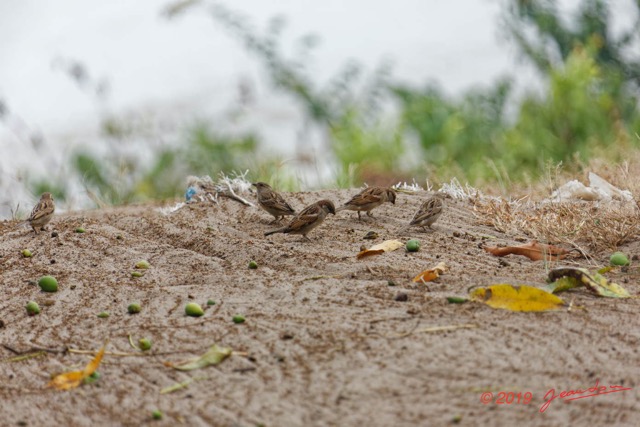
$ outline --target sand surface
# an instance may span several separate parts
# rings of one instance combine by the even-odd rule
[[[298,426],[577,425],[637,425],[640,406],[640,300],[598,298],[582,288],[560,295],[575,307],[551,312],[523,313],[494,309],[480,303],[448,304],[446,296],[465,296],[470,286],[506,283],[544,286],[547,270],[561,264],[594,268],[607,263],[609,254],[589,254],[594,258],[547,263],[512,255],[501,260],[483,251],[481,244],[519,244],[526,236],[507,236],[477,222],[469,201],[450,200],[434,231],[397,231],[410,219],[427,194],[399,195],[396,205],[387,204],[373,212],[376,218],[358,221],[355,212],[340,212],[310,234],[311,242],[302,242],[300,236],[278,234],[265,238],[272,217],[260,210],[225,199],[218,205],[197,202],[166,216],[157,211],[157,205],[133,206],[56,215],[48,231],[36,234],[9,221],[0,223],[0,426],[37,425],[99,426],[179,425],[198,426]],[[83,367],[92,356],[69,352],[65,349],[97,350],[108,338],[107,352],[132,353],[128,356],[106,355],[99,369],[101,379],[68,392],[45,388],[52,374]],[[178,371],[164,365],[202,354],[214,343],[238,352],[219,365],[189,372]],[[539,411],[549,390],[583,390],[596,385],[617,385],[632,389],[563,403],[556,399],[543,414]],[[410,254],[403,249],[362,260],[355,259],[361,246],[410,237],[421,240],[421,251]],[[339,190],[285,195],[296,210],[322,198],[344,203],[357,190]],[[637,262],[627,270],[608,274],[635,296],[640,293],[640,272]],[[430,284],[412,283],[413,276],[443,260],[451,270]],[[33,282],[43,275],[54,275],[61,285],[58,293],[43,293]],[[128,337],[152,339],[153,349],[142,356],[129,345]],[[196,301],[206,307],[203,318],[185,317],[184,305]],[[131,277],[136,261],[145,259],[152,265],[143,277]],[[192,378],[199,379],[174,393],[160,394],[161,389]],[[30,318],[23,307],[30,299],[39,302],[43,312]],[[429,333],[426,327],[475,325],[471,328]],[[500,392],[515,392],[514,403],[496,404]],[[48,350],[39,356],[11,362],[16,353],[30,354],[40,349]],[[127,305],[138,301],[143,309],[138,315],[127,314]],[[638,241],[619,249],[640,255]],[[155,408],[165,413],[161,422],[150,419]],[[517,395],[531,394],[530,404],[517,403]],[[244,325],[231,322],[235,313],[247,317]],[[490,404],[480,402],[484,392],[494,393]],[[369,230],[379,233],[376,240],[362,240]],[[26,247],[34,253],[30,259],[20,254]],[[249,260],[255,260],[260,268],[248,270]],[[110,318],[97,318],[100,311],[110,311]]]

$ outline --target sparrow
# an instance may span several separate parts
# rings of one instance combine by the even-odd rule
[[[409,224],[405,229],[411,226],[422,226],[426,231],[426,227],[431,228],[431,225],[441,216],[444,204],[443,199],[448,196],[444,193],[436,193],[426,200],[420,207]]]
[[[333,202],[324,199],[310,205],[295,216],[287,226],[274,230],[263,233],[266,236],[277,233],[294,234],[301,234],[306,240],[310,240],[307,236],[308,233],[321,224],[329,213],[335,215],[336,211]]]
[[[281,195],[273,190],[271,186],[263,182],[257,182],[251,184],[257,188],[257,200],[260,207],[270,214],[274,216],[275,220],[270,223],[272,224],[288,215],[295,215],[295,211],[284,199]]]
[[[28,224],[32,227],[33,230],[37,235],[38,229],[45,230],[45,226],[49,223],[53,216],[55,209],[55,204],[51,193],[45,191],[41,196],[39,201],[33,209],[28,219],[18,224],[18,227]]]
[[[336,210],[336,212],[347,210],[357,211],[359,220],[361,219],[360,212],[365,211],[369,217],[373,217],[370,211],[388,201],[395,205],[396,193],[394,189],[385,187],[369,187],[354,196],[347,202]]]

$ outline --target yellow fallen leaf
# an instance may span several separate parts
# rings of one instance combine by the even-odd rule
[[[54,377],[47,385],[49,387],[55,388],[59,390],[69,390],[78,387],[84,379],[88,377],[96,371],[101,362],[107,343],[105,343],[96,355],[93,360],[88,363],[84,370],[80,371],[74,371],[61,374]]]
[[[554,309],[565,304],[563,300],[555,295],[540,289],[531,286],[523,285],[496,284],[486,287],[482,287],[472,290],[469,294],[471,300],[484,303],[494,308],[499,308],[514,311],[544,311]]]
[[[363,250],[357,254],[357,260],[368,256],[380,254],[386,252],[394,251],[405,245],[400,240],[387,240],[379,244],[375,245],[368,249]]]
[[[447,270],[447,265],[443,262],[439,262],[436,266],[430,269],[424,271],[420,273],[420,274],[413,278],[413,282],[423,282],[423,283],[435,280],[436,279]]]

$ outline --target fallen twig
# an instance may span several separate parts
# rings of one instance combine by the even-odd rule
[[[52,353],[54,354],[65,353],[69,351],[68,348],[56,349],[45,348],[36,346],[33,346],[25,350],[18,350],[12,347],[7,344],[1,344],[4,348],[17,355],[22,355],[27,353],[42,352]]]
[[[24,354],[25,355],[16,356],[5,359],[0,360],[0,363],[4,363],[17,362],[30,359],[32,358],[36,358],[47,354],[46,353],[45,351],[37,351],[39,352]]]
[[[184,381],[162,389],[159,394],[165,394],[173,392],[181,389],[186,387],[191,383],[197,381],[199,381],[209,379],[209,377],[205,376],[202,376],[198,377],[190,378]]]

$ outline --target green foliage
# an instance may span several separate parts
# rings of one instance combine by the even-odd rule
[[[594,153],[618,161],[625,151],[619,149],[621,143],[638,145],[632,135],[638,131],[639,118],[636,98],[624,92],[622,76],[611,72],[605,73],[595,60],[596,49],[577,47],[567,58],[565,63],[549,71],[547,88],[541,95],[530,93],[524,96],[515,115],[515,121],[506,115],[507,101],[511,91],[510,81],[504,80],[487,89],[470,91],[458,100],[446,97],[433,86],[419,92],[405,87],[393,89],[402,103],[405,120],[411,130],[418,135],[426,162],[443,177],[448,177],[447,171],[455,170],[473,183],[479,180],[521,180],[541,177],[548,161],[555,163],[562,162],[570,168],[576,169],[587,161]]]
[[[517,170],[525,166],[531,169],[539,168],[547,158],[557,162],[572,159],[577,155],[583,160],[589,159],[594,148],[611,145],[627,132],[624,125],[620,120],[620,110],[615,98],[615,86],[612,91],[611,85],[617,86],[611,75],[607,81],[594,59],[586,50],[577,49],[567,59],[565,66],[551,71],[548,91],[544,97],[529,96],[523,101],[517,123],[506,134],[506,151],[514,154],[508,160],[510,170]]]
[[[101,200],[116,204],[128,203],[134,200],[135,193],[127,183],[131,181],[131,174],[136,168],[135,163],[130,159],[123,157],[116,158],[112,157],[101,158],[92,155],[87,152],[79,152],[74,157],[73,165],[76,171],[81,175],[83,183],[90,191],[97,192]]]
[[[56,200],[65,200],[67,195],[67,190],[66,186],[62,184],[57,180],[49,178],[50,179],[39,179],[34,181],[30,186],[32,191],[34,195],[39,197],[42,193],[47,192],[51,193],[55,201]]]
[[[332,148],[339,162],[339,172],[337,178],[338,186],[348,186],[359,185],[358,171],[351,165],[357,165],[361,168],[366,168],[370,173],[394,171],[399,168],[399,160],[404,151],[403,132],[403,126],[399,124],[374,123],[366,124],[360,111],[355,109],[346,113],[331,125],[330,130]]]
[[[258,140],[252,135],[235,138],[216,134],[204,123],[197,123],[186,130],[183,144],[176,147],[164,147],[154,154],[152,164],[147,168],[134,158],[116,152],[101,158],[85,152],[76,153],[74,160],[75,171],[81,175],[86,187],[108,203],[119,204],[154,198],[162,198],[175,197],[184,191],[185,180],[188,175],[210,175],[214,177],[220,171],[242,170],[246,167],[245,157],[254,153],[258,146]],[[122,125],[112,121],[110,125],[110,129],[124,129]],[[118,132],[117,135],[127,137],[125,133]]]
[[[578,3],[573,19],[562,20],[555,1],[547,0],[537,2],[512,0],[505,14],[507,32],[525,57],[535,65],[547,78],[548,90],[544,97],[529,96],[524,100],[515,127],[506,135],[508,148],[519,153],[512,158],[511,170],[546,160],[563,161],[569,165],[585,162],[593,156],[600,156],[611,161],[622,160],[629,148],[638,147],[638,140],[634,136],[640,129],[640,114],[638,110],[640,75],[640,61],[630,56],[640,41],[640,33],[637,29],[640,22],[640,1],[626,6],[635,8],[636,24],[626,30],[614,24],[609,3],[601,0],[583,0]],[[565,162],[570,159],[578,162]]]
[[[276,158],[263,158],[259,160],[257,159],[248,165],[251,172],[253,182],[260,181],[269,183],[280,191],[299,191],[301,188],[302,178],[291,173],[291,169],[287,168],[287,162],[281,160]]]
[[[613,20],[610,2],[602,0],[583,0],[578,3],[575,14],[568,20],[562,18],[555,0],[509,0],[504,15],[504,27],[507,34],[520,50],[524,57],[532,62],[543,74],[548,74],[554,69],[567,61],[576,47],[583,46],[594,46],[594,60],[605,74],[621,75],[625,80],[635,83],[636,87],[640,84],[640,62],[637,58],[629,58],[629,52],[637,51],[637,44],[640,40],[640,2],[628,2],[627,7],[635,7],[636,23],[624,30]]]
[[[178,151],[178,155],[180,162],[184,164],[187,169],[200,173],[206,171],[215,171],[237,169],[240,165],[244,156],[248,154],[254,153],[258,145],[258,141],[253,135],[249,135],[240,137],[229,137],[217,134],[211,130],[209,126],[199,123],[189,129],[184,148]]]
[[[448,175],[442,171],[454,168],[465,171],[466,179],[474,180],[485,177],[491,172],[487,167],[487,162],[483,159],[500,149],[501,138],[505,128],[505,111],[511,88],[511,81],[504,78],[488,89],[473,89],[459,99],[448,98],[436,87],[432,85],[418,91],[407,86],[392,89],[400,101],[404,119],[410,130],[417,135],[424,154],[425,163],[439,171],[439,175]]]
[[[404,126],[396,121],[387,120],[381,106],[388,98],[388,80],[390,73],[389,65],[384,63],[367,77],[362,75],[361,67],[355,61],[348,61],[339,72],[322,85],[315,82],[308,67],[310,53],[318,41],[316,37],[309,35],[302,37],[298,42],[295,55],[291,58],[286,56],[280,43],[285,21],[280,17],[272,19],[263,34],[255,30],[244,17],[219,4],[214,4],[210,10],[215,21],[223,26],[262,62],[275,87],[292,97],[300,106],[305,115],[305,122],[317,125],[328,138],[327,144],[337,160],[337,180],[339,184],[361,185],[362,181],[361,171],[366,169],[386,173],[395,172],[404,149],[402,134]],[[185,6],[180,3],[170,9],[169,16],[184,12]]]

